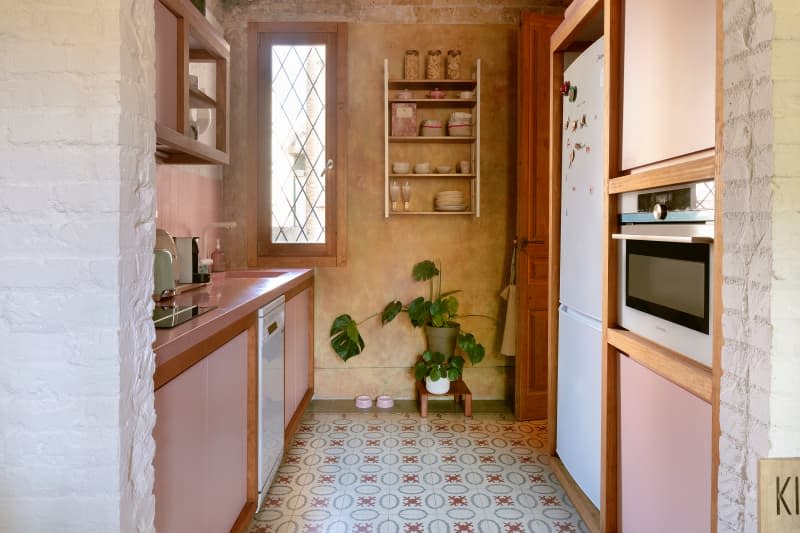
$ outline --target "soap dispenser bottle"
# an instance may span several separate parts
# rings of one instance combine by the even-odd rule
[[[216,246],[215,250],[211,253],[211,258],[213,262],[212,267],[212,272],[222,272],[226,270],[226,260],[224,252],[221,249],[220,239],[216,239]]]

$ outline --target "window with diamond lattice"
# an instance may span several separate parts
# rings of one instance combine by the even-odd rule
[[[344,258],[344,136],[339,134],[343,129],[344,74],[345,26],[340,24],[293,24],[251,23],[249,36],[252,50],[250,70],[256,82],[251,85],[251,117],[255,139],[250,155],[255,183],[252,219],[257,221],[256,237],[249,242],[248,264],[253,265],[277,264],[305,266],[340,264]]]

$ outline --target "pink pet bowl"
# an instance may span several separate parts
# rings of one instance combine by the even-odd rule
[[[379,395],[376,400],[376,404],[378,408],[389,408],[393,407],[394,403],[392,397],[388,395]]]
[[[372,405],[372,401],[370,397],[366,395],[360,395],[355,398],[355,404],[357,408],[370,408]]]

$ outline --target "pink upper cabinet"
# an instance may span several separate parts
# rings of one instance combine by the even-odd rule
[[[625,0],[624,17],[622,152],[622,169],[627,170],[712,148],[715,144],[715,42],[716,29],[714,0]]]

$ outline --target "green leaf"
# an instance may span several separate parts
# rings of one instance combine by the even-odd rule
[[[439,352],[433,352],[432,357],[432,362],[440,365],[444,363],[445,359],[445,355]]]
[[[364,349],[365,345],[364,341],[359,332],[356,323],[349,315],[345,314],[336,317],[332,325],[330,333],[332,347],[337,354],[342,360],[347,361],[349,358],[359,354]]]
[[[442,377],[439,367],[437,366],[438,367],[433,367],[430,371],[429,376],[434,382]]]
[[[433,353],[429,351],[425,351],[422,355],[422,359],[426,362],[429,363],[432,361]]]
[[[447,373],[447,376],[450,381],[454,381],[458,380],[461,375],[461,371],[460,370],[455,368],[450,368]]]
[[[447,312],[453,317],[457,312],[459,305],[458,300],[454,298],[445,298],[444,300],[445,306],[446,304]]]
[[[414,327],[420,327],[426,324],[430,317],[430,309],[431,303],[422,297],[416,297],[408,306],[409,319]]]
[[[392,321],[402,310],[402,304],[399,300],[395,300],[386,305],[381,315],[382,326]]]
[[[484,346],[480,344],[477,344],[472,352],[468,352],[469,359],[473,365],[480,363],[483,359],[485,355],[485,351]]]
[[[462,356],[453,356],[450,360],[450,364],[453,368],[460,369],[458,370],[463,369],[465,362]]]
[[[412,276],[415,281],[426,281],[431,279],[440,273],[434,262],[429,260],[425,260],[413,266],[412,271]]]
[[[473,365],[482,361],[485,355],[485,349],[483,345],[479,344],[471,333],[460,333],[458,340],[458,345],[461,350],[466,353],[470,361]]]
[[[427,373],[427,366],[423,361],[418,361],[414,367],[414,371],[415,379],[419,381],[425,378]]]

